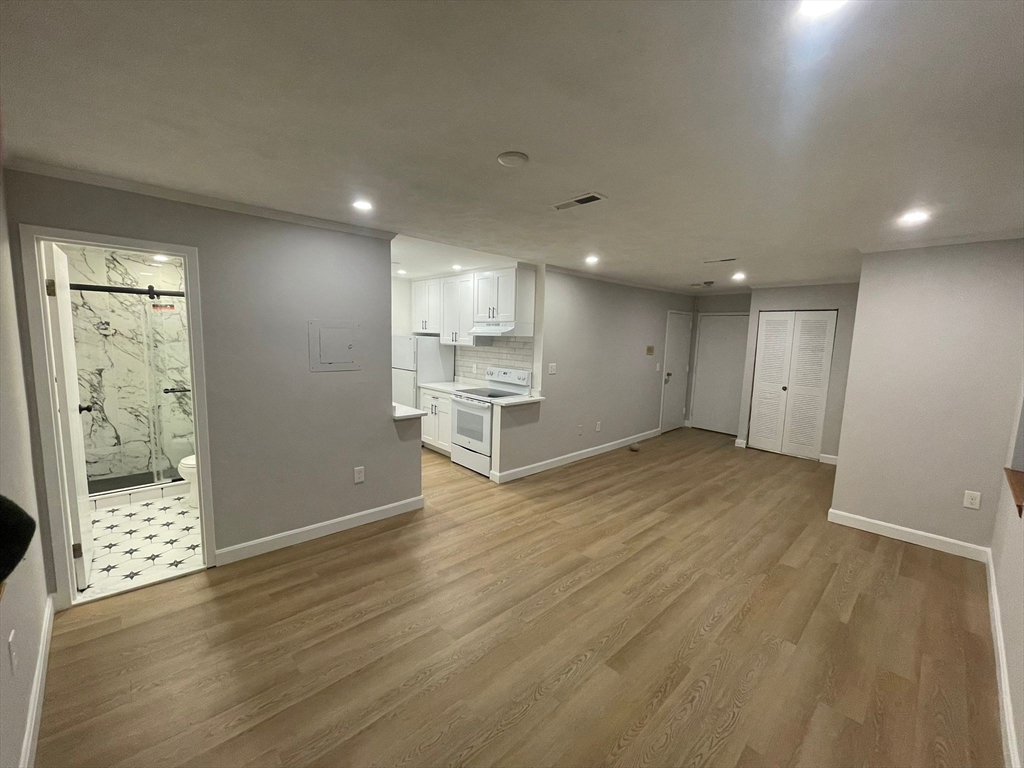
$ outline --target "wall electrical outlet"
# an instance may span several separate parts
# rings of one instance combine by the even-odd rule
[[[657,363],[656,366],[656,371],[659,372],[661,371],[661,363]]]
[[[358,484],[359,483],[363,483],[365,479],[365,468],[361,466],[354,468],[354,482]]]
[[[578,435],[581,436],[582,436],[583,432],[583,425],[578,425]]]
[[[477,364],[473,363],[475,364],[472,364],[472,371],[475,375],[477,372]]]
[[[549,363],[548,368],[548,375],[552,375],[556,374],[556,363]]]
[[[15,643],[15,630],[12,630],[7,641],[7,645],[10,667],[12,675],[16,673],[17,669],[17,653]]]
[[[601,423],[602,422],[598,421],[596,423],[596,431],[599,432],[601,431]]]
[[[965,491],[964,497],[963,506],[970,509],[979,510],[981,501],[981,493],[973,491]]]

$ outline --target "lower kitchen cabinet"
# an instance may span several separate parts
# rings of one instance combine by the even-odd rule
[[[450,397],[442,393],[421,388],[419,399],[420,409],[426,411],[427,415],[421,418],[422,440],[423,444],[431,448],[450,455],[451,447],[451,401]]]

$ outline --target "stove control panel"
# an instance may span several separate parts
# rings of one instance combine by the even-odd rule
[[[515,369],[508,369],[493,367],[488,367],[486,371],[486,376],[487,380],[505,384],[529,387],[531,382],[532,375],[531,371]]]

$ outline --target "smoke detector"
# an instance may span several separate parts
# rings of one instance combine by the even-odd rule
[[[599,201],[607,199],[605,195],[595,192],[591,192],[576,197],[568,201],[554,205],[554,209],[559,211],[581,206],[595,203]]]

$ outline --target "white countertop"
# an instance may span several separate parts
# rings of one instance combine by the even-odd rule
[[[458,390],[473,387],[483,387],[488,386],[483,382],[462,382],[447,381],[432,383],[419,383],[420,388],[452,394]],[[507,407],[543,401],[545,398],[539,395],[522,395],[489,400],[494,406]]]
[[[393,402],[393,420],[403,420],[423,417],[428,415],[426,411],[414,408]]]

